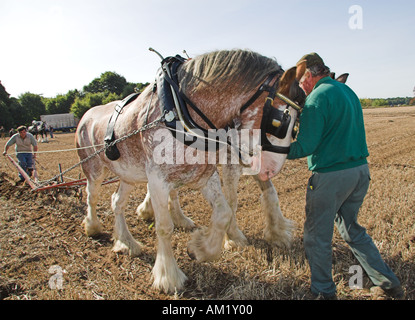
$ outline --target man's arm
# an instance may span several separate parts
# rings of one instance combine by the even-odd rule
[[[38,146],[36,145],[37,146],[33,146],[33,150],[34,154],[33,153],[33,158],[36,158],[37,154],[36,153],[38,150]]]
[[[8,141],[5,145],[3,154],[4,156],[6,155],[9,148],[9,147],[15,143],[16,139],[16,138],[14,134]]]

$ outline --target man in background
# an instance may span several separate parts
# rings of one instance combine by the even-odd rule
[[[17,133],[12,136],[5,145],[3,155],[5,156],[9,148],[15,143],[15,150],[17,154],[17,158],[20,166],[30,177],[33,171],[33,164],[38,148],[36,140],[33,135],[27,132],[27,128],[24,126],[20,126]],[[19,173],[19,179],[18,183],[22,183],[24,181],[24,177]]]

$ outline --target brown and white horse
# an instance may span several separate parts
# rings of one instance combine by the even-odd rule
[[[291,246],[294,226],[294,222],[284,217],[280,208],[278,194],[271,180],[262,181],[255,175],[252,176],[260,188],[262,194],[261,199],[262,210],[264,214],[265,218],[264,238],[270,245],[287,248]],[[240,236],[231,238],[227,235],[225,243],[225,248],[230,249],[236,247],[244,247],[247,243],[247,239],[239,229],[235,221],[238,198],[237,194],[239,181],[241,174],[241,166],[234,164],[226,164],[222,166],[222,179],[225,196],[233,212],[233,218],[229,228],[229,234],[236,234]],[[169,209],[174,223],[176,227],[190,230],[194,228],[195,224],[187,217],[183,213],[177,191],[173,190],[170,195],[169,202]],[[150,194],[147,192],[145,199],[138,207],[136,211],[139,217],[146,220],[150,220],[154,218],[154,212],[152,207]],[[285,80],[285,84],[290,84],[296,72],[294,67],[284,74]],[[349,74],[345,73],[336,78],[334,72],[329,75],[338,82],[346,83]],[[280,91],[286,93],[287,89],[282,87]]]
[[[127,252],[134,256],[140,254],[140,245],[132,236],[125,222],[124,211],[130,193],[136,183],[147,183],[152,206],[154,213],[158,244],[156,261],[152,271],[154,287],[167,292],[173,292],[183,287],[186,277],[177,265],[171,246],[171,238],[174,228],[174,223],[168,209],[169,196],[182,186],[186,185],[199,189],[212,207],[213,211],[209,228],[201,229],[194,232],[188,246],[189,253],[199,261],[209,261],[217,258],[221,254],[223,240],[227,232],[230,239],[238,241],[242,233],[234,234],[235,228],[229,228],[234,224],[233,212],[221,189],[220,179],[215,166],[208,161],[209,151],[204,154],[206,161],[194,163],[176,161],[161,164],[154,160],[154,151],[161,142],[155,138],[157,131],[166,127],[160,122],[158,126],[141,132],[117,143],[120,157],[117,161],[110,161],[103,152],[82,163],[82,169],[87,179],[87,196],[88,211],[84,223],[86,234],[90,236],[99,234],[103,229],[97,216],[96,208],[100,187],[108,169],[120,178],[120,185],[112,197],[112,208],[115,215],[114,238],[114,252]],[[187,61],[178,69],[179,86],[184,93],[217,128],[223,128],[232,123],[239,123],[238,130],[249,130],[251,134],[263,124],[264,102],[267,93],[262,93],[241,113],[241,108],[273,74],[269,86],[279,84],[280,91],[285,87],[283,94],[288,95],[293,83],[288,83],[276,61],[253,52],[242,50],[233,50],[208,53]],[[94,147],[103,143],[109,121],[117,102],[92,108],[81,119],[76,134],[76,143],[80,160],[90,157],[98,149]],[[159,98],[152,92],[151,84],[136,100],[125,106],[114,127],[117,138],[125,136],[162,117]],[[268,180],[280,172],[287,154],[261,150],[260,169],[258,176],[260,180]],[[288,134],[279,138],[269,135],[267,137],[273,146],[285,148],[291,144],[291,134],[298,112],[278,99],[274,99],[274,109],[288,110],[292,115],[287,126]],[[193,110],[189,110],[191,117],[202,127],[209,129],[201,117]],[[183,155],[190,147],[176,142],[176,147]]]

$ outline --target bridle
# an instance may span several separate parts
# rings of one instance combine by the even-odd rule
[[[180,90],[177,75],[177,68],[188,59],[179,56],[164,58],[156,51],[150,48],[150,50],[156,52],[162,59],[162,66],[159,70],[157,77],[157,90],[161,103],[162,112],[165,114],[165,124],[170,129],[176,137],[178,131],[178,122],[181,126],[181,133],[186,135],[185,144],[189,146],[194,146],[201,132],[205,139],[206,146],[211,139],[207,139],[210,135],[209,131],[199,126],[191,117],[187,106],[193,109],[210,128],[217,131],[218,129],[198,107]],[[291,147],[283,147],[274,145],[267,139],[267,133],[281,139],[286,137],[291,120],[289,105],[300,113],[302,108],[297,104],[278,92],[280,79],[284,71],[281,67],[279,70],[272,72],[254,94],[240,109],[240,115],[253,104],[264,92],[268,92],[263,109],[263,114],[261,122],[261,146],[263,151],[267,151],[275,153],[288,154]],[[284,101],[287,105],[286,109],[283,111],[273,107],[273,102],[276,97]],[[227,132],[229,127],[223,128]],[[199,134],[193,134],[196,130]],[[270,85],[275,78],[274,84]]]

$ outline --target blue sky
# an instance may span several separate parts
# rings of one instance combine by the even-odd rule
[[[0,81],[14,98],[25,92],[37,93],[49,97],[75,89],[80,89],[105,71],[117,72],[131,82],[152,82],[160,63],[159,57],[147,50],[151,46],[165,56],[182,54],[184,48],[191,57],[213,50],[241,48],[253,50],[270,57],[275,57],[285,70],[294,65],[305,53],[318,52],[335,74],[350,73],[348,84],[361,98],[412,96],[415,85],[415,1],[409,0],[289,0],[81,0],[0,0],[0,23],[1,37],[0,60]],[[349,21],[361,23],[361,29],[351,29]],[[362,10],[359,16],[356,11],[348,12],[353,5],[358,5]]]

